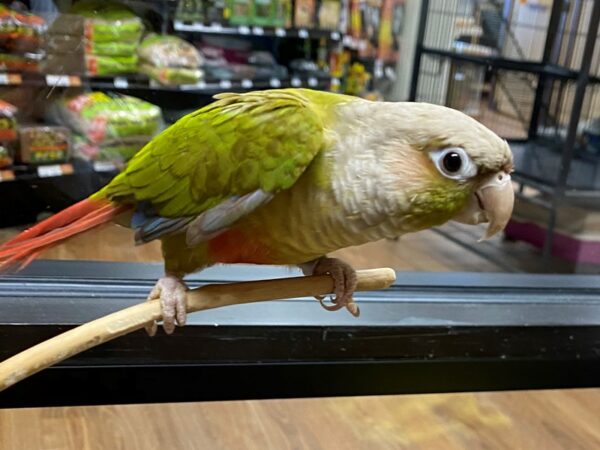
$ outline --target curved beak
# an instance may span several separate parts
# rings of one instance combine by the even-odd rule
[[[488,227],[484,236],[480,240],[486,240],[505,228],[511,216],[514,204],[514,192],[510,175],[503,170],[490,176],[483,180],[480,185],[475,191],[467,206],[453,219],[459,222],[468,224],[489,223]]]

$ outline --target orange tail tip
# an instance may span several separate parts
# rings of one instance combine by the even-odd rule
[[[13,270],[20,271],[46,249],[70,237],[88,230],[107,222],[108,222],[131,207],[113,204],[107,201],[102,201],[86,199],[56,214],[23,232],[0,246],[0,273]]]

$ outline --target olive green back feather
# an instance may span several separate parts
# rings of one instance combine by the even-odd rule
[[[324,107],[344,100],[343,96],[290,89],[241,94],[223,94],[216,96],[217,101],[181,119],[154,139],[131,160],[126,169],[96,195],[120,202],[150,201],[161,217],[195,216],[217,205],[229,197],[243,195],[259,189],[271,193],[290,188],[305,170],[313,159],[326,145],[324,134]]]

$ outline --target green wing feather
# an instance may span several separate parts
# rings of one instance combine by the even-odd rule
[[[196,216],[233,196],[240,196],[259,189],[271,193],[290,188],[326,144],[323,122],[323,114],[311,99],[315,96],[301,90],[274,90],[243,94],[222,94],[216,96],[217,101],[181,119],[150,142],[129,163],[126,169],[96,195],[120,202],[133,203],[144,201],[150,202],[161,217],[170,218]]]

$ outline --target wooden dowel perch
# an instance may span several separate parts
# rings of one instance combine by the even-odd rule
[[[139,304],[108,315],[65,332],[30,348],[0,363],[0,391],[5,389],[31,375],[79,353],[108,341],[142,328],[150,322],[162,319],[159,300]],[[187,308],[188,313],[232,305],[298,297],[324,295],[333,292],[333,279],[327,275],[209,285],[188,291]],[[395,281],[394,270],[385,268],[359,271],[357,291],[376,290],[386,288]]]

